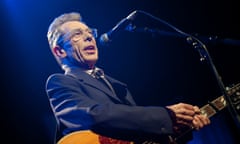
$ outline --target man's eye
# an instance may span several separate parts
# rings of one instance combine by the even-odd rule
[[[89,30],[88,33],[93,34],[93,31],[91,30]]]
[[[76,31],[74,35],[82,35],[82,32],[80,31],[77,32]]]

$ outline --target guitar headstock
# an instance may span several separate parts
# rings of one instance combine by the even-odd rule
[[[231,88],[228,87],[226,88],[227,96],[225,97],[229,98],[228,101],[230,113],[231,113],[234,119],[239,127],[240,129],[240,83],[238,84],[237,84],[231,87]]]
[[[240,114],[240,83],[238,84],[237,84],[231,87],[232,88],[228,87],[226,88],[227,94],[228,97],[229,95],[231,102],[231,103],[234,107],[238,114],[239,116]]]
[[[239,93],[240,89],[240,83],[239,83],[235,85],[233,85],[230,87],[226,87],[226,89],[227,95],[231,95],[235,93]]]

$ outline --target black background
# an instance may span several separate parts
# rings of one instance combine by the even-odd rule
[[[1,35],[1,68],[0,72],[1,76],[1,122],[3,135],[1,137],[9,143],[14,142],[26,144],[46,144],[51,143],[54,130],[54,120],[48,100],[44,90],[47,77],[52,73],[57,72],[62,72],[50,52],[46,36],[48,27],[54,17],[66,12],[77,11],[81,13],[85,22],[90,26],[98,29],[99,34],[109,31],[112,28],[122,19],[135,10],[142,10],[151,14],[171,24],[182,31],[189,34],[198,34],[206,46],[221,77],[224,85],[229,86],[229,85],[239,83],[240,79],[239,72],[239,50],[240,46],[239,42],[240,36],[239,8],[236,0],[225,0],[217,1],[195,0],[197,1],[183,0],[179,1],[173,0],[166,1],[158,0],[139,1],[139,0],[126,1],[122,0],[113,1],[101,0],[76,0],[72,1],[68,0],[57,1],[57,0],[42,1],[21,0],[23,1],[11,0],[2,0],[0,4],[1,23],[0,27]],[[99,45],[100,57],[97,65],[105,69],[106,73],[128,84],[129,88],[137,102],[141,105],[166,105],[178,102],[187,102],[201,106],[221,95],[216,79],[209,66],[207,61],[200,62],[200,57],[198,51],[188,44],[184,37],[176,37],[147,33],[143,33],[122,31],[108,46]],[[201,141],[204,143],[234,143],[238,140],[235,125],[227,110],[220,113],[221,114],[213,118],[212,125],[196,133],[195,141]],[[165,30],[167,26],[163,26],[161,22],[154,21],[155,27]],[[140,21],[139,23],[144,26],[147,25],[152,26],[149,21]],[[217,41],[208,41],[207,38],[217,36]],[[229,42],[229,40],[236,40],[236,43]]]

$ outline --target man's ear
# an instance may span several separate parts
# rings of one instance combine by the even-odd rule
[[[58,46],[55,46],[53,49],[54,54],[59,57],[62,58],[66,57],[67,55],[66,51],[62,48]]]

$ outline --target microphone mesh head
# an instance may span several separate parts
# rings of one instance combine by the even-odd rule
[[[105,33],[101,35],[99,39],[100,44],[105,44],[109,42],[110,42],[110,40],[107,34],[108,33]]]

